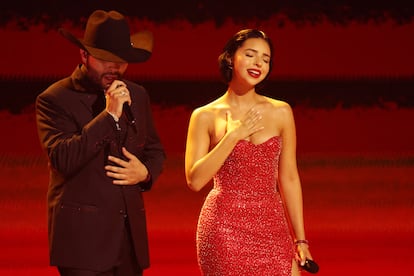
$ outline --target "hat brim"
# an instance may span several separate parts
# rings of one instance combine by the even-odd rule
[[[115,62],[138,63],[145,62],[151,57],[153,44],[153,37],[151,32],[147,31],[138,32],[130,37],[131,41],[131,47],[122,50],[116,53],[103,49],[98,48],[91,46],[85,44],[82,39],[79,39],[66,30],[62,28],[58,30],[60,34],[72,43],[91,54],[93,57],[107,61]]]

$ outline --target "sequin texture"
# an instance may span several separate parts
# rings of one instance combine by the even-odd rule
[[[247,141],[239,141],[219,171],[214,178],[214,186],[207,196],[200,213],[197,229],[197,247],[198,261],[203,275],[215,276],[236,275],[273,275],[287,276],[291,274],[292,257],[294,257],[293,244],[280,195],[277,188],[278,166],[281,149],[281,139],[278,135],[262,143],[257,145]]]

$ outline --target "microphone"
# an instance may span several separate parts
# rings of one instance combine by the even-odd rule
[[[135,119],[130,107],[131,106],[127,103],[129,102],[125,102],[123,105],[123,110],[130,124],[133,125],[135,124]]]

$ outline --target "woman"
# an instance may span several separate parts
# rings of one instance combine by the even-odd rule
[[[305,236],[303,219],[301,186],[296,163],[296,143],[295,124],[291,108],[287,103],[257,94],[256,89],[270,74],[272,67],[272,42],[262,31],[247,29],[238,32],[228,41],[219,57],[220,72],[228,85],[227,91],[220,97],[214,101],[193,111],[189,124],[185,160],[185,170],[188,186],[195,191],[199,191],[214,178],[214,186],[207,196],[200,214],[197,230],[197,251],[200,268],[204,275],[299,275],[298,261],[302,266],[308,259],[312,259]]]

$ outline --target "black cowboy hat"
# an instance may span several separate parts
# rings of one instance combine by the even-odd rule
[[[91,54],[93,57],[107,61],[118,62],[137,63],[147,61],[151,55],[153,46],[153,37],[152,33],[148,31],[144,31],[131,35],[130,34],[128,23],[125,17],[117,11],[111,11],[107,12],[102,10],[97,10],[92,13],[88,19],[83,39],[79,39],[64,29],[59,29],[59,33],[77,46]]]

